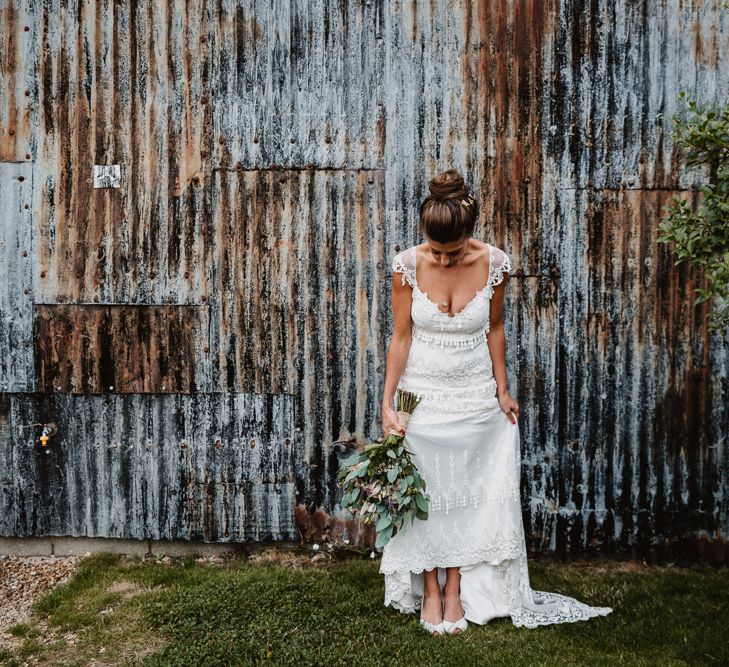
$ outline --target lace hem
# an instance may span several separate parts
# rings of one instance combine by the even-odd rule
[[[541,626],[562,623],[570,623],[588,620],[595,617],[608,615],[614,610],[610,607],[592,607],[573,598],[555,593],[531,590],[537,604],[550,605],[554,607],[551,611],[541,611],[522,606],[510,613],[513,624],[517,627],[535,628]]]
[[[506,559],[515,559],[522,554],[524,547],[524,536],[522,526],[512,527],[508,524],[502,527],[484,543],[483,530],[460,530],[455,527],[450,531],[431,529],[426,519],[423,523],[423,534],[416,545],[400,542],[404,538],[408,539],[407,532],[411,527],[407,527],[402,533],[395,536],[384,548],[379,572],[383,574],[393,574],[399,572],[408,572],[419,573],[439,567],[463,567],[484,562],[498,563]]]
[[[421,608],[421,602],[412,593],[410,582],[410,572],[403,573],[395,573],[385,576],[385,595],[384,606],[391,606],[402,613],[413,613]]]
[[[485,560],[467,564],[461,563],[436,567],[463,567],[491,564],[496,568],[498,580],[502,583],[498,588],[501,606],[509,612],[500,615],[510,618],[514,626],[530,629],[542,626],[583,621],[602,616],[606,616],[614,611],[612,607],[604,606],[592,606],[568,596],[551,592],[534,590],[530,587],[526,556],[523,550],[516,559],[506,558],[497,563],[489,563]],[[382,572],[384,576],[385,590],[384,606],[391,606],[402,613],[412,613],[421,608],[422,599],[413,593],[411,575],[421,573],[413,570],[402,570],[395,572]],[[468,576],[464,574],[461,580],[463,586]]]
[[[409,565],[402,563],[397,567],[390,565],[379,571],[383,574],[394,574],[398,572],[407,572],[418,574],[437,568],[467,567],[485,563],[496,565],[502,561],[515,559],[518,554],[514,551],[509,552],[502,544],[491,548],[477,551],[471,556],[460,556],[456,554],[450,554],[446,557],[430,562],[423,561],[414,565]]]
[[[510,618],[514,626],[530,629],[548,625],[585,621],[602,616],[606,616],[614,611],[612,607],[591,606],[570,597],[556,593],[534,590],[526,586],[525,599],[518,598],[512,602],[509,612],[503,615]],[[421,608],[422,598],[413,594],[410,579],[411,572],[384,573],[385,591],[384,606],[390,606],[402,613],[413,613]],[[501,590],[502,602],[508,601],[510,587],[507,582],[511,580],[513,569],[521,570],[521,563],[509,560],[504,560],[496,565],[498,576],[503,584]]]

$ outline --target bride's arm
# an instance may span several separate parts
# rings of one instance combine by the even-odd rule
[[[384,433],[388,432],[389,424],[385,421],[392,422],[392,426],[397,428],[397,419],[392,405],[395,392],[401,376],[406,364],[412,340],[411,333],[411,319],[412,289],[408,284],[402,285],[402,275],[393,272],[392,291],[392,309],[394,321],[392,337],[387,352],[385,379],[382,404],[383,426]]]
[[[515,418],[519,416],[519,405],[509,394],[506,377],[506,345],[503,318],[503,311],[505,290],[509,275],[504,271],[504,280],[494,288],[490,304],[489,329],[487,336],[488,346],[492,361],[493,375],[497,385],[497,397],[502,410],[515,422]],[[514,412],[513,418],[509,413]]]
[[[508,392],[506,380],[505,349],[505,335],[503,321],[503,310],[506,285],[508,281],[508,274],[505,274],[504,279],[498,286],[494,288],[490,304],[489,325],[489,331],[487,335],[488,347],[492,361],[493,375],[497,385],[497,395],[500,396]]]

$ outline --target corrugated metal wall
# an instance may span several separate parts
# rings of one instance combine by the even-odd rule
[[[421,239],[416,212],[433,174],[454,165],[465,174],[482,207],[477,236],[506,249],[516,267],[506,295],[509,386],[522,407],[523,496],[530,548],[570,555],[599,551],[654,558],[678,553],[724,561],[729,497],[729,342],[705,329],[706,306],[692,307],[693,290],[701,281],[655,240],[662,209],[676,191],[696,203],[702,172],[683,173],[669,130],[680,89],[707,101],[728,102],[729,18],[717,2],[442,2],[261,0],[87,3],[0,0],[0,312],[0,472],[3,535],[86,535],[220,540],[347,538],[371,544],[372,530],[361,531],[338,507],[333,473],[355,443],[376,437],[388,336],[391,256]],[[94,165],[120,165],[121,188],[94,188]],[[46,448],[39,443],[40,423],[59,426]]]

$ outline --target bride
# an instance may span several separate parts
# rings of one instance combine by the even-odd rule
[[[402,251],[393,258],[393,299],[394,331],[388,350],[382,410],[382,428],[386,435],[392,427],[405,435],[404,443],[426,482],[430,499],[428,519],[409,523],[384,546],[380,568],[385,584],[385,603],[406,614],[421,609],[420,624],[432,635],[466,631],[469,620],[481,625],[496,617],[510,617],[514,625],[526,627],[583,620],[612,612],[610,607],[591,607],[567,596],[530,589],[520,495],[519,405],[506,388],[505,339],[502,315],[506,282],[511,268],[509,256],[496,246],[471,238],[477,217],[477,204],[458,172],[450,169],[429,182],[430,193],[419,209],[425,242]],[[392,405],[397,387],[422,396],[406,428],[400,424]]]

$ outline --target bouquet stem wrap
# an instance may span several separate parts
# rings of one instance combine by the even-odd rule
[[[403,428],[407,428],[411,415],[412,414],[404,410],[399,410],[396,412],[399,422]],[[394,435],[400,435],[399,431],[393,428],[389,429],[389,434]]]

